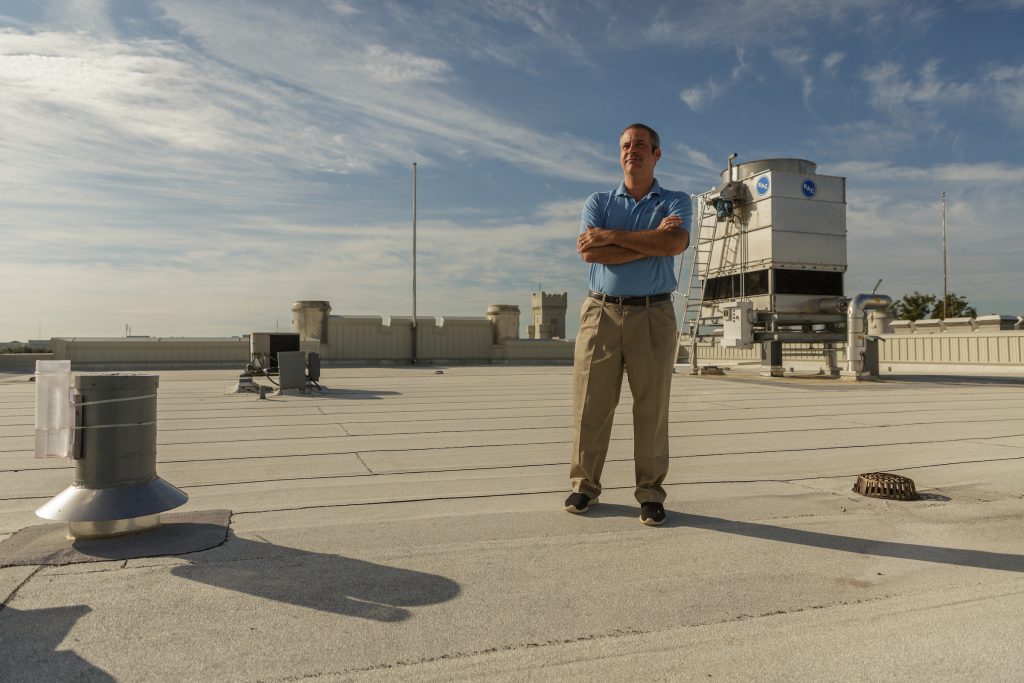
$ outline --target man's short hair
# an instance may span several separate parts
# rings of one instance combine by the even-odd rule
[[[660,149],[660,138],[657,132],[653,128],[641,123],[634,123],[624,128],[619,138],[627,131],[633,129],[641,129],[647,131],[649,135],[652,149],[653,150]]]

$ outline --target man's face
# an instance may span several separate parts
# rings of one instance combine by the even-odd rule
[[[632,128],[625,131],[620,139],[620,162],[624,171],[629,174],[653,175],[655,165],[661,156],[661,149],[652,150],[649,132],[639,128]]]

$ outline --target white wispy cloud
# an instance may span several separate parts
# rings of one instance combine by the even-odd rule
[[[1024,9],[1024,0],[966,0],[963,5],[969,9],[981,12],[996,12],[1006,10],[1019,10]]]
[[[735,49],[736,63],[731,70],[728,78],[722,78],[714,75],[710,77],[702,84],[683,89],[680,93],[680,99],[693,111],[698,112],[725,95],[737,82],[744,78],[749,70],[749,65],[746,58],[746,51],[740,46]]]
[[[110,19],[109,10],[109,0],[58,0],[50,3],[42,3],[48,23],[50,28],[74,32],[85,32],[95,35],[109,36],[114,33],[113,24]]]
[[[868,291],[879,277],[885,279],[880,291],[898,297],[913,291],[942,292],[941,208],[939,186],[915,188],[895,197],[883,186],[850,181],[848,195],[848,255],[847,292]],[[1015,209],[997,201],[998,193],[986,190],[968,192],[952,189],[947,198],[947,238],[952,290],[969,298],[974,303],[989,302],[979,306],[979,313],[1019,314],[1024,312],[1015,290],[1021,283],[1014,266],[1024,255],[1024,245],[1014,238],[1012,226]]]
[[[809,100],[813,90],[813,76],[808,72],[807,65],[811,60],[811,54],[805,49],[791,46],[773,49],[771,54],[783,67],[798,77],[802,84],[802,93],[805,106],[809,106]]]
[[[592,145],[566,137],[547,137],[447,92],[444,83],[452,78],[451,66],[439,58],[393,49],[349,31],[343,23],[318,22],[315,17],[298,18],[271,5],[235,7],[228,3],[212,7],[204,3],[168,2],[167,13],[189,35],[204,43],[200,52],[177,40],[114,40],[86,32],[19,33],[9,29],[0,34],[0,78],[10,95],[0,107],[16,118],[31,110],[38,129],[55,124],[39,142],[84,134],[95,120],[113,134],[129,137],[113,147],[130,154],[132,140],[149,140],[199,152],[273,156],[275,164],[333,172],[380,171],[382,163],[405,163],[412,153],[458,157],[466,152],[503,159],[562,177],[594,180],[607,174],[595,170],[608,164],[607,154]],[[278,39],[293,47],[284,59],[269,56],[265,46],[265,26],[275,26]],[[56,132],[56,123],[73,122],[66,136]],[[223,22],[234,23],[231,33],[212,29]]]
[[[989,67],[985,76],[985,83],[991,90],[992,98],[1004,113],[1007,121],[1013,126],[1017,128],[1024,126],[1024,65],[999,65]]]
[[[930,154],[941,147],[961,158],[970,154],[963,136],[963,125],[949,125],[960,117],[969,117],[974,125],[981,119],[991,126],[994,118],[1001,119],[1013,127],[1019,127],[1024,109],[1024,66],[983,64],[974,74],[958,79],[944,75],[941,60],[929,60],[914,71],[899,63],[888,61],[873,64],[861,70],[860,78],[865,90],[865,100],[873,111],[870,119],[843,122],[822,127],[822,139],[815,146],[830,148],[829,156],[857,159],[892,159],[911,151],[919,154],[924,144]]]
[[[702,111],[734,87],[741,74],[751,77],[743,55],[752,54],[755,60],[766,54],[799,81],[805,108],[810,108],[810,100],[815,88],[815,70],[810,67],[819,38],[825,30],[842,37],[862,41],[860,33],[869,32],[876,40],[890,33],[901,32],[899,39],[925,32],[939,16],[934,8],[912,4],[896,4],[882,0],[856,0],[840,3],[825,3],[814,0],[742,0],[732,3],[702,0],[688,4],[685,14],[673,5],[663,6],[644,30],[645,38],[655,43],[686,50],[737,50],[741,61],[728,77],[718,73],[710,75],[704,83],[687,86],[680,93],[680,98],[694,112]],[[821,70],[829,74],[847,57],[847,52],[833,49],[821,59]],[[757,78],[765,78],[763,69],[759,67]]]
[[[704,84],[684,89],[680,92],[680,98],[692,111],[699,111],[704,110],[705,106],[716,100],[724,93],[725,89],[717,80],[708,80]]]
[[[685,144],[680,143],[677,148],[688,161],[699,168],[715,171],[717,170],[717,166],[706,153]]]
[[[405,164],[411,156],[429,165],[431,155],[490,156],[566,177],[604,180],[615,162],[601,149],[569,138],[544,136],[463,102],[440,90],[450,69],[441,61],[370,44],[352,44],[336,55],[329,39],[325,51],[298,55],[295,61],[262,75],[254,69],[263,58],[262,34],[252,25],[253,33],[238,32],[227,42],[241,45],[242,63],[234,63],[176,40],[140,39],[120,41],[85,33],[0,31],[0,133],[7,142],[0,178],[12,189],[4,218],[12,224],[64,209],[107,208],[103,221],[126,220],[178,200],[220,211],[249,203],[256,213],[270,204],[302,203],[311,179],[289,177],[295,173],[378,173],[388,164]],[[320,59],[331,73],[321,78],[303,77]],[[199,13],[194,21],[218,18]],[[364,68],[372,60],[376,70]]]
[[[542,0],[451,0],[444,3],[414,4],[398,1],[378,2],[377,9],[387,15],[391,24],[402,37],[440,53],[456,52],[476,60],[494,62],[532,73],[538,73],[552,57],[582,65],[592,65],[586,45],[577,38],[577,33],[588,34],[580,27],[598,13],[598,8],[585,1],[574,3],[553,3]]]
[[[343,17],[348,17],[359,13],[360,10],[350,3],[342,0],[329,0],[326,5],[330,10]]]
[[[983,112],[991,110],[1000,115],[1003,121],[1016,128],[1024,124],[1024,65],[991,63],[982,65],[978,72],[965,80],[957,80],[943,76],[941,60],[929,60],[919,70],[916,76],[906,76],[904,66],[891,62],[882,62],[864,70],[862,77],[868,88],[869,102],[875,109],[889,117],[895,124],[908,129],[915,127],[940,128],[939,118],[942,113],[968,108]]]
[[[3,329],[36,329],[37,322],[60,320],[65,327],[47,326],[47,334],[119,334],[122,318],[138,333],[171,334],[201,326],[206,334],[234,334],[265,327],[268,311],[287,312],[289,300],[321,297],[335,302],[337,311],[404,312],[402,288],[408,269],[407,226],[382,217],[363,224],[346,221],[347,208],[331,197],[330,176],[373,177],[417,157],[425,169],[437,158],[464,160],[495,159],[559,178],[607,182],[616,166],[606,148],[562,134],[543,134],[457,94],[458,75],[443,58],[392,45],[349,26],[360,14],[349,5],[333,3],[320,15],[299,15],[277,4],[168,2],[164,7],[178,34],[146,38],[120,38],[101,21],[82,31],[58,30],[76,16],[66,5],[47,22],[48,30],[0,29],[0,137],[5,145],[0,181],[7,194],[0,229],[4,246],[3,283],[34,281],[43,270],[54,274],[29,297],[5,304]],[[421,219],[422,311],[479,315],[511,288],[526,293],[539,273],[548,285],[584,278],[565,273],[564,259],[573,257],[579,205],[572,214],[497,217],[493,210],[477,223]],[[355,291],[373,291],[371,311],[349,297]],[[267,50],[268,29],[288,51]]]
[[[940,60],[929,60],[920,69],[916,79],[904,77],[902,65],[891,62],[883,62],[865,70],[862,77],[868,85],[871,104],[878,109],[893,115],[904,115],[909,111],[926,112],[930,106],[941,104],[945,105],[966,102],[976,94],[976,87],[968,82],[958,82],[943,79],[939,74]]]
[[[771,53],[774,58],[782,64],[788,67],[796,69],[803,69],[807,63],[811,60],[811,56],[808,50],[800,47],[789,46],[772,49]]]
[[[999,162],[929,164],[918,166],[885,162],[846,162],[818,170],[847,177],[848,276],[847,291],[866,291],[879,277],[885,278],[881,291],[897,297],[913,291],[932,292],[942,289],[941,234],[941,193],[947,192],[947,227],[953,290],[976,302],[990,302],[978,313],[1020,313],[1020,299],[1013,291],[1022,284],[1015,265],[1024,255],[1024,244],[1016,236],[1015,205],[999,200],[1024,182],[1024,165]]]
[[[851,0],[841,3],[830,3],[813,0],[741,0],[729,4],[710,0],[687,3],[686,13],[673,4],[663,6],[644,31],[645,38],[656,42],[694,49],[719,48],[725,46],[744,45],[747,49],[758,48],[773,49],[781,45],[800,45],[826,26],[842,28],[868,25],[880,31],[897,26],[904,32],[928,24],[936,15],[930,8],[911,5],[897,5],[886,0]]]
[[[822,60],[822,69],[827,72],[833,72],[840,63],[846,58],[846,53],[838,51],[833,51],[826,55]]]
[[[340,24],[323,24],[314,17],[290,15],[275,5],[245,3],[244,11],[227,2],[210,7],[207,3],[167,0],[166,13],[188,34],[201,42],[205,50],[237,68],[311,92],[348,117],[366,119],[413,135],[415,148],[434,154],[456,155],[463,149],[565,178],[592,180],[602,176],[594,170],[607,162],[607,154],[592,145],[565,137],[548,137],[453,94],[435,82],[444,70],[434,58],[402,52],[389,52],[388,73],[399,73],[407,77],[400,82],[376,79],[363,68],[367,41],[379,43]],[[265,49],[265,26],[275,26],[277,40],[292,46],[285,58],[270,58]],[[408,158],[409,144],[390,149],[391,158]],[[227,23],[233,26],[229,34],[215,28]],[[362,132],[357,124],[351,132],[358,135]]]
[[[234,335],[265,328],[276,316],[285,317],[291,301],[312,298],[330,300],[336,314],[408,314],[411,277],[411,227],[405,223],[352,224],[326,227],[267,220],[237,230],[228,223],[207,226],[199,240],[171,232],[151,235],[137,259],[106,260],[103,253],[111,246],[139,236],[130,229],[95,227],[81,233],[83,262],[62,264],[59,278],[39,278],[40,263],[31,258],[5,266],[5,280],[35,282],[35,296],[51,302],[44,311],[27,299],[5,303],[5,326],[34,330],[41,315],[48,321],[47,335],[116,336],[127,322],[137,334],[172,335],[200,324],[207,334]],[[528,310],[528,294],[539,277],[550,291],[577,290],[585,280],[586,266],[574,254],[582,198],[542,204],[522,221],[511,222],[491,216],[475,226],[433,219],[418,222],[419,313],[423,315],[483,315],[490,303],[512,303]],[[54,237],[18,233],[5,240],[16,253],[32,254],[54,245]],[[69,226],[63,239],[76,240],[76,230]],[[575,270],[566,270],[566,261],[577,264]],[[62,321],[59,330],[51,327],[54,320]]]
[[[994,186],[1016,187],[1024,181],[1024,166],[1000,162],[960,163],[945,163],[920,167],[910,166],[902,166],[885,162],[845,162],[830,166],[831,171],[838,175],[855,176],[869,178],[875,182],[906,181],[929,182],[956,184],[967,187]]]
[[[367,47],[363,68],[372,79],[388,83],[402,83],[422,81],[431,81],[440,82],[446,80],[450,70],[448,65],[443,60],[425,57],[405,52],[394,51],[382,45],[371,45]]]

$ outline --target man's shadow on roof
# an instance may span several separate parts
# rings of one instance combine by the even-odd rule
[[[660,528],[686,527],[695,528],[772,541],[866,555],[1015,572],[1024,572],[1024,555],[876,540],[795,529],[758,523],[746,522],[672,511],[667,511],[666,521]],[[638,516],[638,508],[624,505],[602,503],[593,509],[586,517]]]
[[[225,545],[187,558],[192,564],[175,567],[170,573],[182,578],[270,600],[333,613],[386,622],[400,622],[412,616],[409,608],[442,603],[454,599],[461,591],[457,582],[442,576],[336,555],[319,553],[240,538],[231,533]]]
[[[883,382],[894,384],[898,383],[917,384],[985,385],[1024,386],[1024,377],[1000,376],[984,376],[978,375],[974,376],[940,375],[911,375],[887,374],[880,377]]]
[[[885,541],[807,531],[757,523],[743,522],[686,513],[675,513],[671,521],[676,525],[699,528],[748,537],[866,555],[1016,572],[1024,572],[1024,555]]]
[[[72,650],[62,645],[78,619],[92,610],[86,605],[24,610],[20,610],[7,605],[0,607],[0,643],[2,643],[3,663],[0,667],[0,680],[15,679],[66,680],[115,681],[112,676],[82,658]]]

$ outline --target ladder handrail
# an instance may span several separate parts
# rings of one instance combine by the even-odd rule
[[[711,254],[717,234],[718,223],[717,210],[706,202],[707,192],[699,197],[700,209],[697,242],[692,255],[688,280],[688,285],[685,296],[681,326],[681,330],[685,330],[689,321],[691,327],[690,334],[694,335],[698,330],[700,317],[699,312],[703,306],[707,277],[710,271]],[[694,287],[694,278],[700,265],[704,266],[700,274],[699,286]],[[692,301],[695,288],[700,290],[700,296],[695,305]],[[695,310],[697,315],[688,319],[688,314]],[[702,264],[700,256],[703,252],[706,256]],[[707,245],[708,249],[702,249],[702,245]]]
[[[690,338],[690,358],[691,374],[697,374],[697,346],[702,322],[713,320],[721,316],[706,316],[702,315],[706,298],[708,278],[710,273],[712,256],[720,222],[717,207],[706,200],[716,191],[714,189],[699,196],[700,207],[697,242],[693,250],[680,328],[679,341],[681,342],[684,331]],[[727,225],[734,224],[734,217],[731,215],[725,218]],[[684,264],[680,263],[680,273]],[[698,289],[700,296],[695,296]],[[695,286],[695,275],[698,279]],[[725,258],[723,243],[723,259]]]

